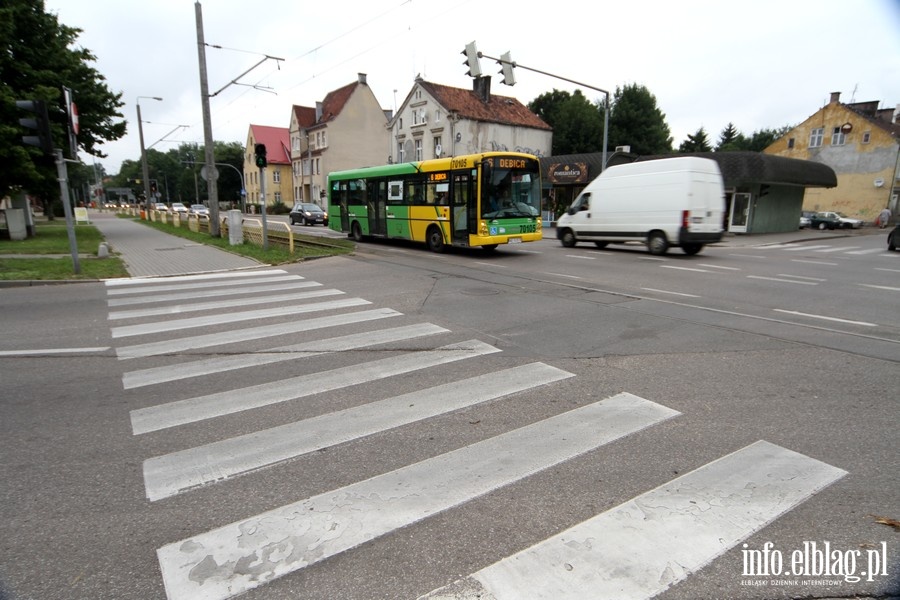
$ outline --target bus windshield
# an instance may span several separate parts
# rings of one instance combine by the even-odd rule
[[[540,190],[540,179],[536,170],[523,168],[493,168],[487,173],[482,190],[482,219],[493,219],[531,217],[539,215],[541,206]]]

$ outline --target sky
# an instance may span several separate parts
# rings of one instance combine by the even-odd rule
[[[636,0],[628,3],[605,0],[568,0],[562,4],[529,0],[331,0],[322,3],[297,0],[202,0],[45,0],[45,8],[65,25],[82,29],[77,44],[97,56],[91,66],[103,75],[111,92],[121,93],[128,134],[101,147],[107,159],[80,154],[84,163],[102,163],[108,174],[117,174],[123,161],[140,159],[136,106],[139,101],[146,146],[165,152],[183,143],[202,143],[204,138],[199,66],[197,7],[201,10],[213,139],[245,145],[250,124],[289,128],[292,105],[313,106],[331,91],[355,82],[362,72],[381,106],[388,111],[401,106],[418,76],[436,84],[472,89],[462,51],[473,40],[484,55],[497,58],[507,51],[516,63],[544,73],[517,68],[515,86],[503,86],[497,62],[481,58],[483,73],[493,75],[492,94],[515,97],[524,104],[551,90],[580,91],[593,102],[620,87],[636,84],[647,87],[670,128],[674,148],[703,126],[712,145],[729,122],[744,134],[800,123],[827,103],[832,92],[841,92],[841,102],[880,101],[883,108],[900,106],[900,0]]]

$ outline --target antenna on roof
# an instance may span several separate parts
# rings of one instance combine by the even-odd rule
[[[853,89],[853,91],[851,95],[850,104],[854,103],[855,99],[855,95],[858,87],[858,84],[856,84]]]

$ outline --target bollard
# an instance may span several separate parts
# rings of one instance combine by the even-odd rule
[[[100,242],[98,250],[98,258],[109,258],[109,248],[107,242]]]

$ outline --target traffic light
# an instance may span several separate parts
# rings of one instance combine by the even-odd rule
[[[501,55],[501,61],[499,61],[501,65],[501,70],[500,72],[503,76],[503,83],[512,87],[516,83],[515,79],[514,68],[516,66],[515,62],[511,60],[510,52],[509,51]]]
[[[257,167],[262,168],[267,167],[267,152],[265,144],[259,143],[255,145],[255,163]]]
[[[466,56],[466,60],[463,64],[467,66],[469,70],[466,74],[476,78],[482,76],[482,72],[480,64],[480,58],[479,53],[476,48],[476,43],[473,41],[465,46],[465,50],[461,53]]]
[[[27,145],[35,146],[39,148],[47,155],[53,154],[53,145],[46,102],[39,100],[17,100],[16,107],[26,110],[35,114],[35,118],[23,118],[19,119],[20,125],[35,131],[38,135],[30,135],[22,136],[23,142]]]

